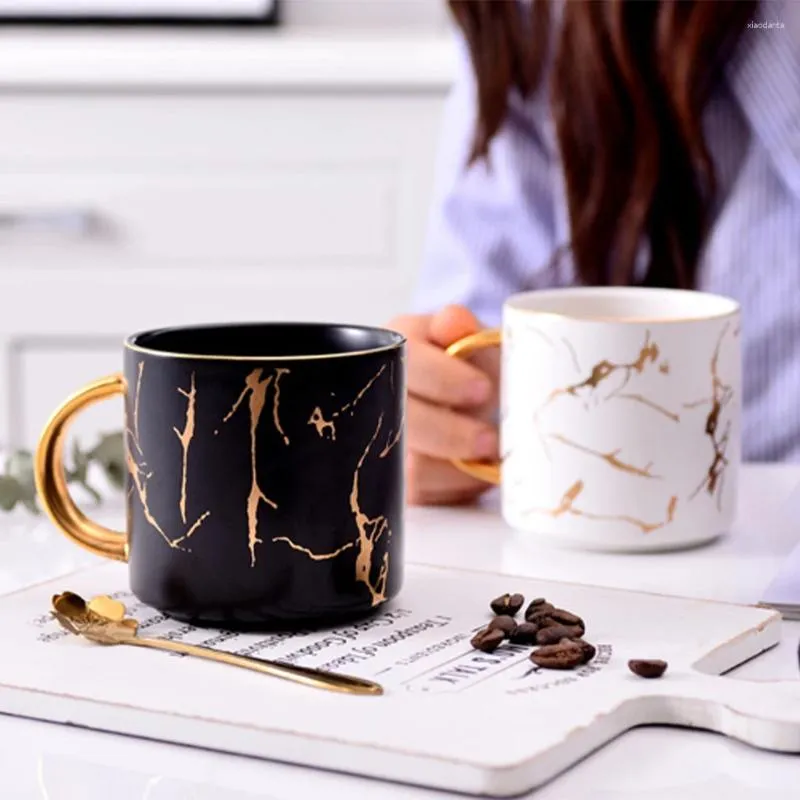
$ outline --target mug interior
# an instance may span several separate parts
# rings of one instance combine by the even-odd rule
[[[363,326],[317,323],[305,323],[278,322],[272,323],[221,324],[157,329],[136,334],[127,339],[126,347],[156,355],[219,359],[282,359],[323,358],[371,353],[400,346],[404,341],[404,336],[392,330]]]
[[[623,321],[671,322],[715,319],[735,314],[739,309],[739,304],[732,298],[698,291],[636,287],[578,287],[528,292],[514,296],[505,305],[512,310],[558,315],[567,317],[611,321]]]

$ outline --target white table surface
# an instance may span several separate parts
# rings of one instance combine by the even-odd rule
[[[755,604],[787,554],[800,539],[800,524],[789,515],[786,502],[800,484],[800,467],[748,466],[743,471],[739,516],[733,532],[712,546],[676,553],[622,556],[552,549],[506,527],[498,515],[494,497],[478,509],[409,509],[407,521],[407,558],[413,561]],[[319,797],[328,800],[375,797],[387,800],[440,800],[451,795],[323,772],[32,721],[0,716],[0,798],[12,800],[299,800]],[[754,800],[772,796],[793,797],[800,782],[800,757],[765,753],[705,732],[651,727],[628,733],[529,796],[539,800],[567,800],[584,797],[594,800]],[[68,543],[44,521],[33,522],[27,514],[0,515],[0,592],[52,577],[97,561]],[[785,622],[782,644],[731,673],[731,678],[797,678],[800,623]],[[119,522],[122,514],[106,511],[104,522]]]

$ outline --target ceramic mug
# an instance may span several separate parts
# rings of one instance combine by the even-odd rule
[[[96,554],[128,563],[131,590],[144,602],[173,617],[195,623],[227,626],[324,623],[368,612],[396,595],[402,583],[403,499],[403,428],[405,396],[404,338],[383,329],[340,325],[275,323],[174,328],[138,333],[124,343],[124,373],[103,378],[70,397],[54,414],[41,437],[36,456],[36,485],[46,513],[65,535]],[[125,437],[127,468],[127,528],[124,534],[109,530],[86,518],[68,495],[62,456],[66,428],[78,410],[117,393],[125,395]]]
[[[735,514],[740,453],[741,366],[739,306],[733,299],[701,292],[643,288],[568,288],[517,294],[504,303],[502,329],[483,331],[452,344],[447,353],[459,357],[502,343],[501,400],[501,464],[455,461],[460,469],[483,480],[501,484],[502,515],[511,526],[569,545],[601,550],[653,550],[677,548],[712,540],[729,529]]]

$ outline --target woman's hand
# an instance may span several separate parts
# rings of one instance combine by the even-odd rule
[[[407,368],[408,402],[406,414],[406,432],[407,450],[406,473],[408,501],[413,504],[451,504],[468,502],[490,486],[461,472],[448,459],[495,459],[498,455],[498,431],[492,419],[497,408],[499,360],[497,351],[488,350],[478,354],[468,361],[447,356],[444,349],[457,340],[480,330],[481,325],[471,312],[461,306],[450,306],[433,315],[409,315],[396,318],[387,326],[407,336]]]

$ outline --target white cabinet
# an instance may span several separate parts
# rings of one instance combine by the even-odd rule
[[[452,58],[446,41],[413,39],[337,41],[287,36],[259,39],[182,38],[166,49],[164,40],[139,39],[133,34],[96,43],[64,34],[27,41],[20,37],[0,40],[0,319],[0,447],[33,446],[48,414],[67,392],[120,366],[123,335],[149,327],[207,321],[298,319],[379,324],[406,307],[415,281],[430,196],[437,133]],[[121,406],[92,409],[77,428],[82,440],[121,426]]]

